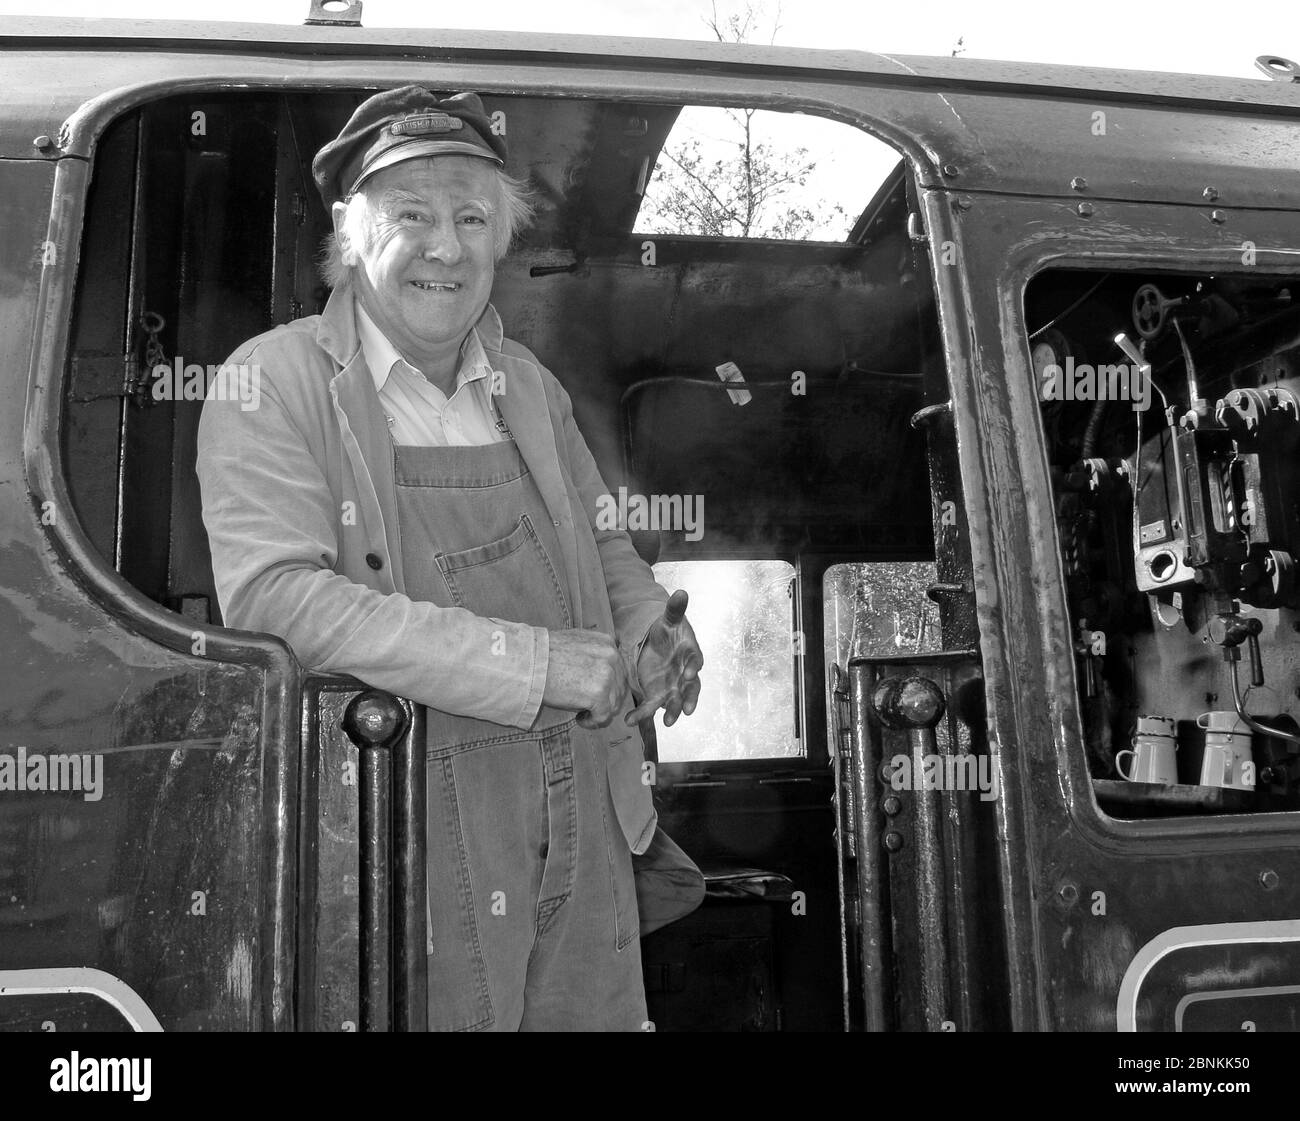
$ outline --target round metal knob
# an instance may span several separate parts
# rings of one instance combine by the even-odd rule
[[[372,689],[357,694],[347,705],[341,723],[350,740],[360,749],[389,749],[405,734],[410,723],[406,710],[392,694]]]
[[[872,703],[877,716],[885,726],[896,729],[933,728],[944,714],[946,701],[940,688],[928,678],[913,676],[887,678],[878,685],[873,696]]]

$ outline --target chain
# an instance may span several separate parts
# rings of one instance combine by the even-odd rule
[[[159,336],[166,325],[165,319],[156,312],[146,311],[140,316],[140,325],[147,335],[142,363],[128,389],[128,394],[138,407],[148,403],[150,399],[150,387],[154,369],[160,365],[169,365]]]

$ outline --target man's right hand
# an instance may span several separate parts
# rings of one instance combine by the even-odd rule
[[[623,660],[613,639],[598,630],[563,629],[549,631],[549,654],[542,702],[556,708],[578,711],[578,724],[589,729],[607,726],[620,712],[630,689]]]

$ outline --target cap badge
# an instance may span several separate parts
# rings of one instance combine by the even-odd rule
[[[390,125],[388,130],[395,135],[417,135],[429,133],[444,133],[461,129],[464,123],[458,118],[439,113],[409,116]]]

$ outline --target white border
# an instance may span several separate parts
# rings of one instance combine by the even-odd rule
[[[1183,1032],[1182,1023],[1187,1007],[1195,1003],[1255,996],[1265,996],[1292,993],[1300,993],[1300,985],[1276,986],[1241,989],[1219,990],[1191,993],[1182,997],[1175,1009],[1175,1032]]]
[[[85,993],[93,995],[108,1003],[128,1021],[135,1032],[162,1032],[163,1028],[143,999],[121,980],[105,972],[92,968],[71,967],[21,970],[0,970],[0,998],[6,997],[50,994]]]
[[[1273,920],[1267,921],[1217,924],[1172,928],[1161,933],[1140,948],[1128,967],[1121,983],[1117,1003],[1117,1031],[1137,1032],[1137,1005],[1139,989],[1147,974],[1159,960],[1176,950],[1199,946],[1257,943],[1275,943],[1300,941],[1300,920]]]

